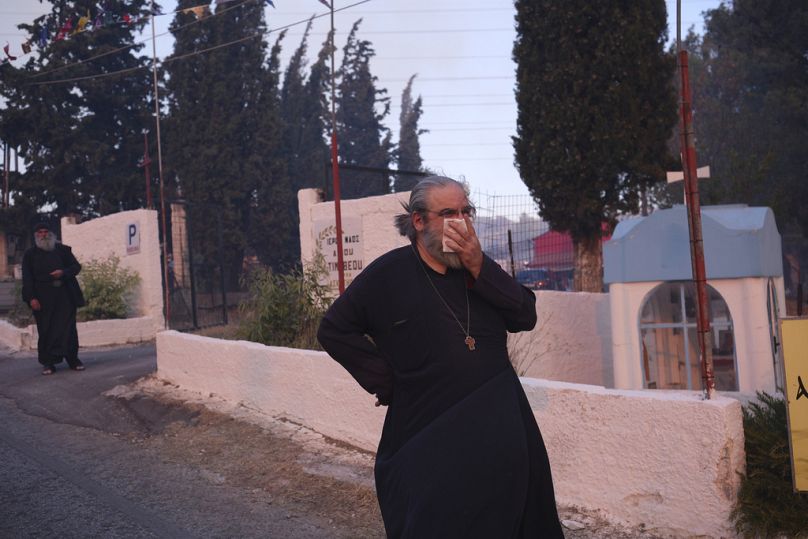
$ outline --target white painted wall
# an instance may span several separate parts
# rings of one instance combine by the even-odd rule
[[[519,374],[528,377],[613,387],[613,365],[611,339],[611,327],[608,294],[559,292],[539,289],[536,294],[537,325],[532,331],[507,335],[509,354]]]
[[[133,309],[135,315],[139,317],[147,317],[152,321],[153,330],[150,338],[158,331],[164,328],[161,260],[157,212],[153,210],[140,209],[108,215],[77,224],[72,223],[67,217],[61,220],[62,242],[71,247],[75,256],[82,264],[94,259],[100,260],[114,254],[120,258],[121,266],[135,271],[140,277],[140,283],[135,294]],[[137,223],[140,228],[140,251],[135,254],[127,254],[127,228],[130,223]]]
[[[558,502],[597,511],[613,521],[679,537],[694,536],[733,537],[728,519],[744,467],[742,418],[739,401],[720,397],[704,402],[697,392],[608,390],[601,387],[523,378],[522,383],[541,428],[550,458]],[[385,409],[373,407],[374,397],[364,392],[341,367],[322,352],[287,349],[239,341],[226,341],[168,331],[157,335],[158,377],[188,390],[219,397],[269,415],[298,422],[325,435],[373,451],[378,445]]]
[[[721,294],[728,306],[733,324],[738,370],[739,392],[748,394],[760,390],[772,393],[776,392],[769,328],[767,305],[767,278],[709,279],[708,284]],[[643,282],[639,283],[612,283],[609,288],[614,366],[614,387],[625,389],[639,389],[643,387],[639,325],[640,310],[646,298],[661,282]],[[777,293],[780,316],[785,317],[785,296],[783,278],[774,278]]]
[[[108,346],[143,342],[152,340],[155,336],[155,321],[149,316],[143,317],[123,319],[101,320],[77,323],[80,347],[97,346]],[[18,328],[4,320],[0,320],[0,345],[14,351],[29,350],[36,350],[38,337],[36,325],[30,325],[24,328]]]

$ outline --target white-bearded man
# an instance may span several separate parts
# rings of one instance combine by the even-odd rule
[[[38,359],[43,368],[42,375],[49,375],[55,372],[57,364],[64,359],[72,370],[79,371],[84,370],[84,366],[78,357],[79,345],[76,324],[76,309],[85,304],[76,276],[81,271],[81,266],[73,254],[71,248],[59,242],[46,223],[38,223],[34,228],[34,237],[35,245],[25,252],[22,263],[23,284],[22,299],[31,307],[36,321],[38,333]]]

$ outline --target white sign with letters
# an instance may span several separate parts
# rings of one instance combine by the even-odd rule
[[[343,260],[345,287],[349,284],[363,268],[362,229],[362,217],[346,217],[342,219],[343,245]],[[321,220],[315,220],[313,224],[317,247],[323,256],[327,272],[327,279],[322,279],[321,283],[327,285],[334,291],[338,291],[338,246],[336,236],[336,228],[334,219],[325,219]]]
[[[126,254],[129,255],[140,253],[140,229],[139,222],[132,222],[126,225]]]

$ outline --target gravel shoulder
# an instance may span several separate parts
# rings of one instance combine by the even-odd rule
[[[106,396],[120,400],[152,427],[147,435],[132,441],[160,454],[162,459],[196,468],[212,483],[263,492],[269,504],[285,508],[295,514],[306,514],[327,525],[331,537],[371,538],[384,537],[384,530],[373,487],[373,454],[326,437],[282,418],[271,418],[257,411],[219,399],[183,390],[150,376],[106,392]],[[603,538],[627,539],[631,538],[654,539],[662,536],[641,528],[631,529],[609,523],[603,516],[571,507],[560,507],[560,516],[565,525],[565,537],[578,539]]]

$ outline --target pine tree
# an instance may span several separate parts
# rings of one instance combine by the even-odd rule
[[[50,206],[58,217],[73,212],[90,217],[144,206],[145,188],[142,171],[136,166],[143,153],[143,130],[151,127],[153,121],[150,113],[151,81],[147,58],[137,55],[144,45],[136,43],[135,35],[148,21],[145,0],[103,2],[103,10],[92,0],[56,0],[50,13],[20,27],[30,35],[34,53],[21,69],[7,64],[1,67],[0,93],[6,100],[6,107],[0,113],[0,136],[17,148],[26,168],[14,188],[14,198],[36,208]],[[88,31],[76,32],[80,16],[102,23]],[[49,40],[43,45],[36,44],[43,30],[49,34]],[[67,27],[68,20],[73,30],[57,39],[60,29]]]
[[[517,135],[514,139],[516,161],[520,174],[540,208],[541,215],[556,230],[570,232],[576,249],[576,290],[602,291],[602,258],[601,239],[603,223],[613,223],[619,213],[638,211],[640,191],[663,179],[669,157],[665,146],[676,118],[676,101],[672,86],[674,61],[663,49],[666,36],[666,16],[664,0],[639,0],[635,2],[595,2],[576,0],[560,3],[549,0],[516,0],[517,38],[513,54],[517,65]]]
[[[413,103],[412,96],[412,84],[416,75],[412,75],[402,93],[401,109],[399,118],[400,126],[397,158],[399,170],[412,171],[422,171],[422,163],[420,149],[419,136],[428,130],[417,128],[422,112],[422,99],[420,95]],[[414,175],[396,175],[394,186],[396,192],[411,190],[420,178]]]
[[[337,107],[337,119],[340,163],[384,169],[389,167],[393,145],[390,131],[381,123],[389,113],[389,99],[386,90],[376,88],[377,78],[370,73],[370,59],[376,54],[370,42],[356,37],[361,23],[361,18],[353,26],[343,50],[343,59],[339,72],[340,81],[338,86]],[[389,175],[367,172],[353,172],[349,174],[341,173],[341,195],[346,198],[356,198],[389,193],[391,188]],[[377,106],[382,110],[377,112]]]

